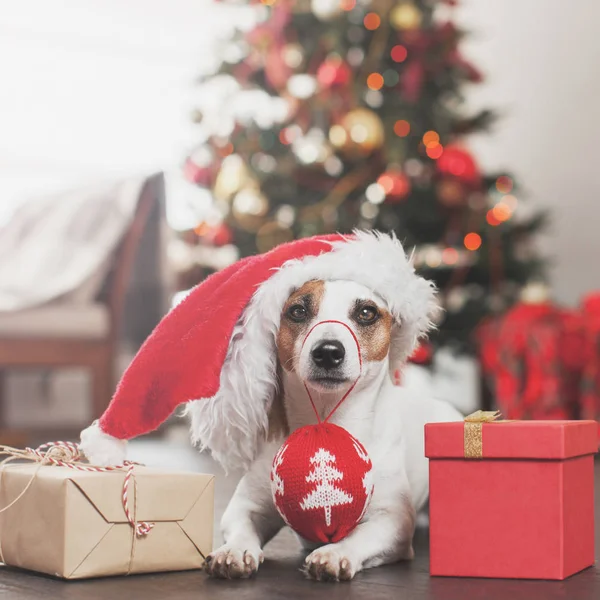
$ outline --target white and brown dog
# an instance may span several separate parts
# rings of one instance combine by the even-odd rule
[[[227,468],[244,468],[244,475],[222,520],[225,543],[207,559],[207,570],[217,577],[247,577],[258,571],[264,546],[284,525],[271,497],[270,472],[274,454],[289,433],[316,420],[304,386],[310,390],[317,411],[323,417],[352,388],[330,421],[345,428],[366,447],[373,464],[374,494],[362,521],[343,541],[314,549],[305,562],[307,575],[318,580],[349,580],[362,569],[411,557],[415,515],[428,496],[428,470],[423,448],[424,423],[460,419],[453,407],[393,385],[389,375],[405,362],[430,327],[435,304],[433,284],[418,276],[398,240],[392,235],[356,231],[352,236],[321,236],[293,241],[260,256],[248,257],[207,279],[159,324],[127,369],[105,414],[81,433],[81,448],[94,465],[121,464],[125,458],[126,440],[157,428],[181,403],[188,403],[193,441],[211,450],[213,457]]]
[[[275,346],[271,368],[277,372],[278,387],[269,411],[268,439],[258,443],[250,434],[248,444],[258,444],[257,454],[250,463],[222,519],[222,527],[225,543],[208,557],[206,569],[214,577],[241,578],[255,575],[263,559],[263,546],[285,525],[273,502],[270,484],[270,472],[274,455],[288,434],[300,427],[317,422],[304,386],[308,385],[321,418],[327,415],[354,381],[358,380],[352,392],[330,420],[345,428],[365,446],[373,462],[374,492],[371,503],[361,523],[342,541],[313,549],[306,559],[305,570],[309,577],[318,580],[350,580],[363,569],[413,557],[412,541],[416,514],[428,498],[428,465],[424,453],[424,426],[426,422],[459,420],[462,416],[448,404],[428,398],[417,397],[407,389],[394,385],[390,377],[391,361],[409,354],[428,323],[432,305],[432,286],[414,274],[397,240],[363,234],[361,239],[368,244],[383,241],[404,278],[391,292],[399,294],[390,300],[359,281],[365,278],[351,276],[352,266],[339,279],[335,274],[307,280],[287,294],[282,310],[270,315],[272,336]],[[211,448],[218,458],[226,462],[229,441],[244,429],[233,416],[215,415],[216,406],[208,407],[204,401],[191,404],[192,430],[195,438]],[[362,363],[361,370],[357,346],[346,326],[339,323],[325,323],[313,329],[313,325],[323,321],[337,321],[349,326],[359,340]],[[241,319],[236,336],[242,342],[246,327],[258,326],[247,319]],[[273,312],[265,291],[252,301]],[[221,419],[223,427],[219,435],[205,423]],[[244,409],[245,424],[254,418]],[[244,451],[232,446],[228,449],[233,454]],[[253,375],[260,380],[262,373],[258,367]],[[371,267],[375,272],[383,266],[372,263]]]

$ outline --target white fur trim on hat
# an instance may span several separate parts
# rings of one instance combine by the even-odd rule
[[[116,438],[104,432],[100,427],[98,421],[94,421],[90,426],[81,432],[80,448],[83,452],[91,464],[98,466],[121,465],[126,457],[127,441]]]
[[[220,378],[220,388],[215,397],[189,402],[185,412],[191,416],[192,440],[202,448],[209,448],[216,459],[227,468],[246,467],[251,463],[267,433],[269,411],[277,388],[277,363],[275,342],[282,309],[291,292],[311,280],[348,280],[361,283],[383,298],[396,321],[392,334],[390,363],[395,366],[408,358],[415,348],[419,338],[432,326],[431,317],[437,308],[434,284],[417,275],[400,242],[392,235],[358,231],[345,241],[332,242],[333,251],[287,262],[257,289],[234,331]]]

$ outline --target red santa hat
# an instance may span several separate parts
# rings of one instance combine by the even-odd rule
[[[124,375],[108,408],[102,417],[81,433],[81,448],[93,464],[117,464],[124,460],[127,440],[155,429],[166,420],[180,404],[187,403],[187,412],[191,415],[193,441],[212,451],[214,457],[226,466],[247,466],[254,458],[267,431],[269,414],[277,385],[277,363],[275,341],[282,309],[291,292],[311,280],[351,280],[363,284],[383,298],[395,319],[392,335],[390,363],[394,369],[412,353],[419,339],[431,325],[430,316],[435,307],[433,284],[418,276],[395,236],[356,231],[352,236],[333,235],[302,239],[279,246],[264,254],[243,259],[206,279],[163,319],[143,345]]]

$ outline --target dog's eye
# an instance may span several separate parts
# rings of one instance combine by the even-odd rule
[[[296,322],[301,322],[305,321],[308,315],[306,309],[303,305],[297,304],[292,306],[288,309],[287,314],[290,319]]]
[[[357,310],[356,317],[357,321],[362,324],[370,324],[376,321],[379,315],[376,307],[372,306],[362,306]]]

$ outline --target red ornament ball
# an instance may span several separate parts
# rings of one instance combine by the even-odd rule
[[[456,145],[449,145],[444,148],[442,155],[437,159],[436,166],[437,173],[442,176],[452,177],[473,188],[479,187],[481,183],[481,175],[478,166],[473,157],[468,151],[461,147]]]
[[[348,64],[342,60],[339,56],[332,56],[325,59],[325,60],[319,67],[317,71],[317,82],[324,88],[331,88],[345,86],[350,82],[351,74],[351,70]]]
[[[377,182],[384,190],[386,194],[386,203],[396,203],[405,198],[410,193],[411,187],[410,180],[405,173],[398,169],[390,169],[382,174],[378,179]]]
[[[371,500],[373,489],[371,460],[362,444],[347,431],[339,426],[326,422],[317,425],[305,426],[295,431],[282,446],[275,457],[271,472],[271,483],[273,498],[278,511],[286,523],[298,534],[306,540],[323,543],[334,543],[346,537],[357,525],[363,517]]]

